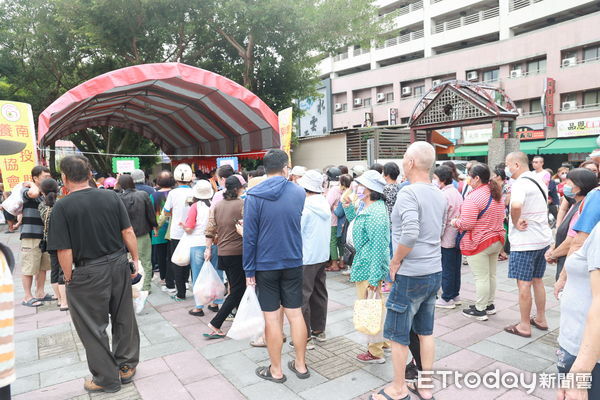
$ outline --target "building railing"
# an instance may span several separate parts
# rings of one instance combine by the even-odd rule
[[[573,63],[569,63],[569,65],[564,65],[562,62],[561,64],[561,68],[569,68],[574,66],[588,63],[592,63],[600,61],[600,56],[596,57],[594,57],[583,59],[578,59]]]
[[[369,53],[371,49],[369,48],[354,48],[353,55],[355,57],[360,55]]]
[[[539,70],[534,70],[525,72],[521,72],[521,74],[517,76],[510,76],[510,75],[506,78],[511,79],[517,79],[535,75],[542,74],[546,73],[546,69],[537,69]]]
[[[481,11],[468,15],[464,16],[451,20],[438,23],[433,26],[433,33],[435,34],[454,29],[464,26],[472,24],[489,19],[494,18],[499,16],[499,7],[495,7],[490,9]]]
[[[563,109],[561,104],[561,111],[564,112],[568,112],[580,110],[596,109],[600,108],[600,103],[589,103],[587,104],[576,104],[575,106],[571,105],[567,108]]]
[[[348,58],[349,56],[348,52],[344,52],[346,53],[337,54],[337,55],[333,57],[333,61],[340,61]]]
[[[530,5],[544,1],[545,0],[511,0],[510,4],[509,5],[509,11],[514,11],[530,6]]]
[[[381,44],[377,44],[376,48],[379,49],[396,46],[397,45],[422,38],[424,37],[424,32],[422,29],[417,31],[411,32],[398,36],[387,39]]]
[[[522,112],[520,115],[520,117],[528,117],[537,115],[541,115],[542,113],[542,111],[541,110],[538,110],[534,111]]]

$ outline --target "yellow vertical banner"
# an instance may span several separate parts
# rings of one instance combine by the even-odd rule
[[[20,152],[9,155],[0,156],[0,168],[5,190],[11,190],[19,183],[31,181],[31,170],[37,163],[37,154],[35,144],[35,131],[31,104],[9,101],[4,101],[0,100],[0,146],[7,148],[15,143],[23,143],[25,146]]]
[[[280,138],[281,146],[281,150],[285,151],[290,159],[291,160],[290,150],[291,148],[291,141],[293,122],[292,116],[292,112],[293,108],[289,106],[289,108],[282,110],[278,113],[279,127]]]

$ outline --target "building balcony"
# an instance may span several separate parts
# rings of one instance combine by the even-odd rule
[[[400,29],[409,26],[424,22],[423,21],[423,1],[418,1],[414,3],[411,3],[396,10],[392,12],[393,18],[393,23],[392,30]]]
[[[469,15],[463,16],[447,21],[440,22],[433,25],[433,34],[438,34],[447,31],[463,27],[469,25],[478,23],[482,21],[491,19],[499,17],[499,7],[495,7],[485,10],[476,12]]]
[[[577,13],[593,12],[596,8],[595,7],[596,0],[510,0],[508,17],[507,21],[508,25],[517,34],[544,27],[550,23],[554,23],[571,18],[571,14],[575,8],[579,9]]]
[[[379,61],[417,52],[424,49],[425,44],[424,41],[424,30],[419,30],[402,35],[387,39],[381,44],[377,46],[372,58],[376,61]]]
[[[424,0],[426,1],[430,1],[429,14],[431,17],[435,17],[446,14],[454,12],[458,9],[462,9],[466,7],[476,6],[480,3],[485,3],[490,0],[464,0],[460,1],[460,5],[456,0]]]
[[[468,15],[442,22],[437,23],[432,26],[433,33],[430,42],[433,49],[454,43],[459,43],[470,39],[488,36],[499,33],[499,8],[495,7]]]

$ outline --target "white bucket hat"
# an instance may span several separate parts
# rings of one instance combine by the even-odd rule
[[[206,199],[204,200],[211,199],[213,196],[213,191],[212,186],[210,182],[206,180],[200,180],[193,186],[194,197],[198,199]]]
[[[356,182],[364,186],[368,189],[375,192],[382,194],[386,183],[382,176],[377,171],[373,170],[369,170],[365,172],[359,177],[355,178]]]
[[[318,193],[322,193],[323,191],[322,185],[323,181],[323,177],[321,173],[315,170],[307,170],[301,178],[297,181],[298,185],[311,192]]]

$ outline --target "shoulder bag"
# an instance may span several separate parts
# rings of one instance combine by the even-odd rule
[[[460,232],[457,234],[455,247],[459,249],[460,249],[460,243],[462,239],[467,232],[468,231],[462,231],[464,232]],[[488,209],[492,201],[492,196],[490,195],[488,202],[484,209],[478,214],[477,219],[478,220],[483,216]]]

